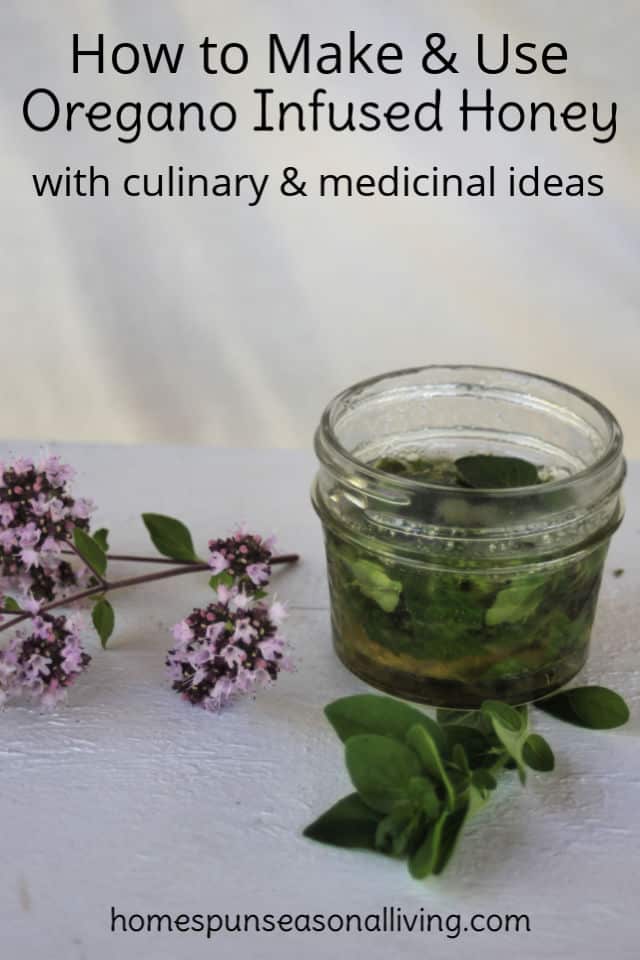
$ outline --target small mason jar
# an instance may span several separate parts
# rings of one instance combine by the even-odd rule
[[[621,429],[611,413],[595,399],[562,383],[523,372],[471,366],[432,366],[391,373],[356,384],[336,397],[327,407],[315,438],[320,465],[311,496],[325,533],[334,645],[339,658],[357,676],[392,695],[443,707],[475,708],[490,697],[518,705],[548,695],[571,679],[585,663],[606,553],[611,536],[622,519],[621,488],[625,474]],[[488,489],[467,488],[447,482],[447,471],[458,458],[480,454],[517,458],[535,465],[540,482],[524,486]],[[429,478],[397,466],[421,462],[436,465]]]

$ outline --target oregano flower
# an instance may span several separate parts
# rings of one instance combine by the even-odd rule
[[[0,703],[27,695],[46,709],[52,709],[66,697],[68,689],[89,664],[91,657],[85,652],[80,635],[78,621],[62,615],[56,616],[44,612],[36,614],[30,619],[28,630],[17,629],[5,650],[0,651]]]
[[[258,592],[269,582],[271,575],[271,561],[274,543],[273,538],[263,539],[260,535],[247,533],[244,528],[240,528],[234,535],[225,539],[214,539],[209,541],[209,565],[215,577],[223,576],[236,583],[238,587],[251,594]]]
[[[275,682],[281,669],[291,669],[291,662],[284,652],[285,640],[278,631],[287,614],[284,605],[278,601],[270,604],[249,594],[236,585],[232,587],[221,585],[216,589],[214,602],[203,608],[196,608],[173,628],[175,646],[168,652],[166,663],[173,688],[191,703],[212,711],[218,710],[238,694],[254,692],[260,687]],[[246,579],[242,573],[238,581],[242,582]]]
[[[56,456],[49,456],[36,466],[31,459],[22,457],[0,466],[0,576],[6,579],[23,595],[31,594],[38,599],[52,601],[59,586],[64,589],[78,584],[79,575],[62,555],[62,550],[71,537],[74,526],[88,531],[90,515],[94,509],[93,502],[85,498],[73,498],[70,486],[75,471]]]

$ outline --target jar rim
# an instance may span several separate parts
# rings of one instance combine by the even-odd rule
[[[451,495],[459,491],[449,486],[421,479],[410,478],[382,470],[354,456],[341,442],[336,433],[334,420],[338,407],[352,396],[383,381],[437,371],[492,373],[526,378],[561,390],[580,400],[598,413],[606,425],[608,433],[604,450],[593,462],[569,475],[539,484],[505,488],[473,488],[473,494],[476,499],[499,500],[525,496],[530,497],[545,496],[594,479],[616,466],[622,458],[623,432],[617,419],[608,407],[588,392],[556,379],[539,374],[512,368],[477,364],[430,364],[389,371],[357,382],[335,395],[325,408],[315,438],[315,449],[320,461],[330,469],[337,459],[377,483],[384,482],[385,486],[405,492],[430,491]]]

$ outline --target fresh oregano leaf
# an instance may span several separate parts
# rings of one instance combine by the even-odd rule
[[[304,830],[304,836],[323,843],[341,847],[376,849],[376,833],[380,817],[355,793],[340,800]]]
[[[482,705],[482,709],[491,720],[496,736],[516,765],[520,781],[524,785],[526,781],[526,769],[522,754],[523,745],[527,735],[527,727],[525,718],[515,708],[498,701],[485,701]]]
[[[494,602],[485,615],[485,622],[487,626],[492,627],[507,623],[516,623],[528,619],[537,609],[543,600],[548,581],[537,577],[535,578],[523,578],[498,592]]]
[[[197,562],[198,558],[195,551],[190,531],[182,522],[174,518],[154,513],[144,513],[142,518],[153,543],[160,553],[169,558],[181,562]]]
[[[490,736],[481,732],[478,728],[468,726],[461,724],[452,724],[445,726],[444,731],[448,748],[447,752],[452,755],[455,748],[459,743],[463,747],[471,767],[490,765],[491,761],[491,749],[494,744],[493,735],[493,729],[489,720],[485,718],[489,728]]]
[[[376,833],[376,848],[383,852],[392,852],[396,857],[405,855],[409,846],[413,841],[421,821],[421,817],[412,804],[404,803],[393,808],[392,812],[380,821]]]
[[[461,458],[455,461],[455,465],[459,481],[464,486],[477,489],[500,489],[513,488],[536,485],[539,481],[537,468],[533,464],[519,458],[488,455],[474,455]]]
[[[464,746],[459,741],[453,746],[452,757],[452,762],[458,769],[462,773],[467,776],[471,773],[468,760]]]
[[[444,708],[437,708],[436,713],[437,722],[442,726],[457,724],[473,725],[473,721],[479,712],[471,710]]]
[[[437,875],[441,874],[450,860],[454,852],[468,813],[468,806],[465,805],[454,811],[446,814],[441,830],[440,837],[440,841],[437,853],[436,861],[433,873]]]
[[[416,843],[423,820],[419,811],[411,819],[402,829],[397,830],[393,838],[392,847],[392,851],[395,856],[404,856]]]
[[[378,851],[385,852],[389,848],[398,832],[401,830],[401,826],[389,814],[381,819],[378,823],[375,836],[375,846]]]
[[[396,804],[406,799],[409,780],[420,773],[420,764],[414,753],[406,746],[391,738],[372,734],[360,734],[347,739],[345,746],[346,765],[354,786],[360,796],[368,806],[381,813],[389,813]]]
[[[520,732],[524,727],[524,720],[522,715],[513,707],[500,701],[487,700],[482,703],[482,711],[490,716],[491,719],[497,718],[504,727],[510,731],[516,733]]]
[[[363,594],[374,602],[386,613],[392,613],[398,605],[403,583],[391,579],[387,574],[382,566],[368,560],[362,559],[351,560],[345,557],[344,561],[353,577],[356,585]]]
[[[406,739],[407,743],[420,759],[427,772],[444,786],[449,806],[453,808],[456,801],[456,793],[445,767],[437,741],[424,726],[417,724],[408,731]]]
[[[107,568],[107,557],[104,551],[94,539],[79,527],[75,527],[73,531],[73,537],[75,548],[82,559],[86,562],[88,566],[100,576],[104,576]]]
[[[424,726],[431,734],[438,744],[440,750],[444,750],[446,746],[443,734],[438,724],[429,716],[403,702],[384,696],[369,694],[364,694],[341,698],[325,707],[325,714],[338,735],[343,742],[354,735],[368,733],[392,737],[404,744],[409,729],[416,724]]]
[[[581,727],[592,729],[611,729],[624,725],[629,719],[629,708],[621,696],[608,688],[593,685],[573,688],[558,693],[535,703],[537,708],[557,718]]]
[[[545,739],[541,735],[534,733],[530,733],[524,743],[522,749],[522,756],[525,763],[532,769],[541,772],[549,772],[553,770],[555,763],[553,751]]]
[[[435,872],[444,824],[447,817],[446,811],[434,822],[429,825],[422,841],[409,860],[409,870],[414,879],[423,879]]]
[[[399,826],[404,826],[411,818],[415,812],[416,804],[410,800],[404,800],[393,807],[389,816],[392,822]],[[409,788],[407,795],[410,795],[411,791]],[[418,778],[412,778],[412,782]]]
[[[458,726],[463,726],[466,728],[475,728],[484,738],[492,734],[492,727],[489,718],[480,710],[461,710],[438,708],[436,715],[438,723],[442,728],[448,739],[451,731]]]
[[[478,768],[472,772],[471,779],[472,784],[479,789],[490,791],[495,790],[497,786],[497,782],[494,776],[487,770],[483,768]]]
[[[94,541],[100,548],[103,552],[107,553],[109,549],[109,539],[108,541],[109,531],[105,528],[100,528],[91,535]]]
[[[21,609],[20,604],[13,598],[8,596],[4,598],[4,608],[3,608],[5,612],[20,613]]]
[[[93,624],[100,638],[101,642],[102,648],[106,649],[107,643],[113,632],[115,624],[115,614],[112,606],[107,599],[102,596],[93,607],[92,616]]]
[[[445,811],[428,829],[421,844],[409,859],[409,871],[416,879],[422,879],[432,874],[437,875],[443,871],[451,858],[468,814],[468,805],[465,804],[454,811]]]
[[[408,794],[413,803],[418,805],[425,814],[429,820],[437,819],[441,811],[441,804],[436,791],[432,782],[425,777],[415,777],[410,780],[408,787]]]

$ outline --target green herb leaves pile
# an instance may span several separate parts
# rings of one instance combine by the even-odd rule
[[[530,730],[527,707],[515,708],[498,701],[485,701],[479,711],[438,710],[436,720],[408,704],[387,697],[366,694],[343,698],[327,706],[325,714],[345,746],[345,761],[355,792],[339,801],[303,831],[306,837],[334,846],[365,849],[407,859],[410,873],[417,879],[440,874],[450,860],[467,819],[488,801],[504,769],[515,769],[522,784],[526,784],[527,769],[545,773],[554,770],[554,755],[544,737]],[[568,689],[535,705],[563,720],[594,729],[610,729],[624,724],[630,715],[625,702],[615,693],[599,686]]]

